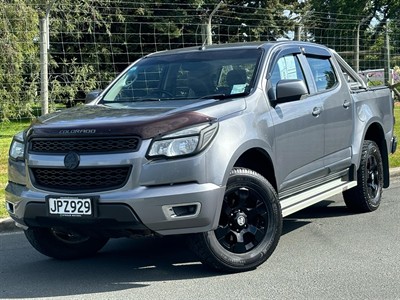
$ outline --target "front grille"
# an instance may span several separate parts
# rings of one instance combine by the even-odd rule
[[[33,183],[37,188],[52,191],[67,191],[73,193],[103,191],[122,187],[127,181],[129,177],[131,168],[128,165],[123,167],[91,168],[81,168],[73,170],[54,168],[31,168],[31,173],[33,177]]]
[[[122,152],[133,152],[138,150],[140,142],[139,137],[119,137],[99,138],[95,138],[72,138],[54,139],[50,138],[42,139],[33,139],[30,143],[30,152],[35,153],[63,153],[74,152],[83,153]]]

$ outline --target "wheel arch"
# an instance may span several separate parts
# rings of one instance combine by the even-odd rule
[[[242,153],[235,162],[233,167],[238,167],[247,168],[252,170],[258,173],[268,180],[270,184],[274,187],[275,191],[277,191],[277,185],[273,163],[271,158],[269,154],[264,150],[260,148],[251,148]]]
[[[384,173],[384,186],[386,189],[389,185],[390,181],[389,166],[388,151],[384,132],[382,126],[378,123],[376,122],[369,125],[368,128],[365,133],[364,140],[369,140],[373,141],[378,145],[382,158],[383,167]]]

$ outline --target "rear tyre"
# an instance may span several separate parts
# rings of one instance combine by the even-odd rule
[[[200,257],[202,262],[218,270],[226,272],[238,272],[247,271],[255,268],[267,260],[277,246],[282,231],[282,213],[276,192],[269,182],[259,174],[251,170],[242,168],[234,168],[230,174],[225,193],[218,228],[212,231],[193,235],[190,240],[191,249]]]
[[[93,255],[99,251],[107,242],[109,238],[101,237],[91,237],[72,232],[50,228],[29,228],[23,232],[28,240],[35,249],[44,255],[58,259],[64,260],[81,258]]]
[[[375,211],[380,205],[383,188],[383,166],[382,159],[379,148],[375,142],[366,139],[363,144],[362,154],[360,166],[357,172],[357,179],[358,185],[350,190],[343,192],[343,197],[347,207],[354,212],[368,212]]]

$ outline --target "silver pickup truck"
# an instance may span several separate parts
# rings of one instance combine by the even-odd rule
[[[226,272],[236,272],[254,269],[265,261],[275,249],[281,235],[282,218],[341,192],[348,209],[359,212],[370,212],[379,208],[383,189],[389,186],[389,171],[388,156],[396,150],[397,140],[393,135],[394,116],[391,92],[385,87],[369,88],[338,54],[324,46],[301,42],[259,42],[195,47],[155,53],[139,59],[124,71],[89,104],[39,117],[29,128],[14,137],[9,154],[9,180],[6,190],[6,204],[9,214],[24,231],[31,245],[45,255],[59,259],[71,259],[92,255],[101,249],[110,238],[150,235],[167,235],[186,234],[191,246],[205,264]]]

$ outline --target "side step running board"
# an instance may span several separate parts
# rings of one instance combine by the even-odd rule
[[[357,181],[342,181],[339,177],[339,179],[326,183],[322,185],[306,191],[302,193],[298,194],[285,198],[280,201],[282,212],[283,218],[302,209],[324,200],[325,200],[332,196],[340,193],[357,185]]]

